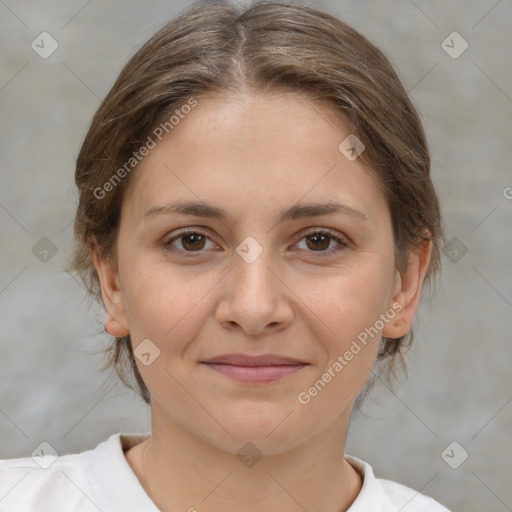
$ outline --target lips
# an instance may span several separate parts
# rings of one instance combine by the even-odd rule
[[[274,354],[268,354],[255,356],[244,354],[224,354],[207,360],[202,362],[210,364],[225,364],[239,366],[270,366],[293,365],[300,365],[309,364],[301,360]]]
[[[268,354],[256,356],[244,354],[225,354],[201,362],[211,369],[235,380],[250,383],[268,383],[282,379],[297,372],[308,365],[308,363],[298,359],[274,354]]]

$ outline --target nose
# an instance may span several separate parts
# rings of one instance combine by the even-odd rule
[[[252,335],[265,334],[284,329],[290,324],[293,318],[293,311],[291,303],[292,294],[286,284],[270,255],[264,251],[257,259],[251,262],[245,260],[237,254],[234,255],[233,268],[224,281],[223,294],[216,311],[216,319],[224,328],[232,330],[239,330]]]

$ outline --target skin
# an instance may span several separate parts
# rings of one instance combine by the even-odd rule
[[[92,251],[107,312],[107,330],[116,337],[130,333],[134,349],[148,337],[161,353],[148,367],[137,360],[138,368],[151,393],[152,436],[125,453],[128,462],[153,502],[164,510],[237,511],[332,511],[346,510],[361,491],[362,478],[343,457],[352,404],[365,384],[375,360],[381,336],[375,336],[306,406],[296,396],[316,382],[361,333],[398,302],[403,309],[384,325],[382,336],[399,337],[411,330],[432,248],[428,242],[410,254],[410,268],[400,275],[395,267],[391,218],[383,192],[359,159],[350,162],[337,148],[350,132],[344,120],[331,108],[296,95],[246,92],[231,97],[200,97],[197,106],[143,159],[123,200],[118,245],[118,266],[102,260]],[[266,384],[240,383],[200,363],[223,353],[257,354],[276,353],[304,360],[310,364],[286,378]],[[227,210],[229,221],[191,215],[159,214],[142,217],[153,206],[179,200],[199,201]],[[292,206],[337,201],[363,213],[366,219],[340,212],[279,222],[279,212]],[[235,250],[247,236],[255,239],[263,251],[252,263],[245,261]],[[248,441],[263,455],[252,468],[242,464],[236,454]],[[310,232],[327,230],[348,243],[344,247],[332,237],[321,243]],[[177,238],[182,228],[192,228],[208,236],[202,239]],[[170,243],[176,252],[166,250],[165,243]]]

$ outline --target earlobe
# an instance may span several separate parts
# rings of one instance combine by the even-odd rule
[[[120,337],[128,336],[129,331],[120,283],[117,269],[109,262],[99,257],[98,253],[93,248],[89,248],[100,282],[103,301],[106,311],[106,317],[105,330],[113,336]]]
[[[408,266],[405,272],[397,274],[390,308],[398,312],[383,329],[382,336],[389,338],[398,338],[404,336],[411,330],[415,315],[419,305],[424,281],[430,262],[430,258],[432,247],[432,240],[427,240],[418,248],[414,248],[409,255]]]
[[[107,312],[107,317],[105,325],[105,330],[113,336],[118,337],[124,337],[129,334],[129,330],[122,325],[116,320]]]

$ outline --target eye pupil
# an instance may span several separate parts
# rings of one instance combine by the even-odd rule
[[[329,247],[330,241],[330,236],[320,233],[316,233],[312,235],[311,235],[306,238],[307,239],[308,247],[313,249],[314,250],[319,250],[326,249]],[[311,247],[309,243],[311,240],[315,240],[313,243],[313,247]],[[320,244],[316,243],[320,241]]]

